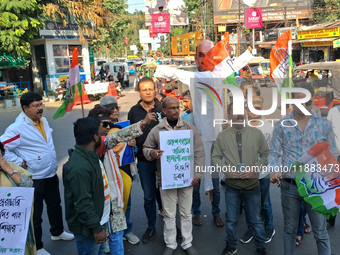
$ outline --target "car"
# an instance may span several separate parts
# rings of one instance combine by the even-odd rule
[[[107,70],[109,67],[109,69],[111,76],[110,80],[112,80],[116,82],[118,82],[117,76],[118,74],[119,69],[122,68],[124,72],[124,82],[127,87],[129,86],[129,73],[128,66],[126,62],[109,62],[104,65],[104,69]],[[122,85],[123,87],[123,84]]]

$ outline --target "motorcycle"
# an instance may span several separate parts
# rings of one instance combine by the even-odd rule
[[[60,101],[64,100],[64,99],[66,92],[66,81],[62,81],[62,83],[61,81],[57,89],[55,89],[55,90],[57,97]]]

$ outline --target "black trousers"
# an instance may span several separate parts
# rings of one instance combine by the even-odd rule
[[[57,236],[63,233],[64,230],[62,216],[61,202],[59,188],[59,179],[57,175],[53,176],[54,177],[43,179],[33,180],[35,190],[34,191],[34,209],[33,218],[35,235],[36,243],[37,250],[43,248],[42,235],[42,227],[41,225],[43,221],[42,219],[43,207],[43,200],[45,200],[49,222],[51,227],[50,231],[53,236]]]

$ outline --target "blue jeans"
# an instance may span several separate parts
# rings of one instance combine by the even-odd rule
[[[219,182],[219,178],[212,178],[213,188],[212,193],[213,197],[213,201],[211,203],[212,207],[211,211],[213,215],[214,216],[215,216],[219,215],[220,211],[219,205],[220,203],[220,197]],[[200,207],[201,203],[200,194],[200,187],[201,181],[199,181],[199,183],[193,187],[193,194],[192,213],[194,215],[200,215],[201,213]]]
[[[123,230],[115,232],[112,233],[112,230],[110,225],[109,224],[110,232],[110,233],[108,237],[109,242],[110,254],[117,255],[124,255],[124,251],[123,238],[124,231]]]
[[[236,230],[240,212],[240,206],[242,199],[245,206],[244,210],[247,218],[249,219],[255,241],[255,248],[265,248],[265,230],[263,222],[260,215],[261,209],[261,202],[260,185],[254,188],[249,190],[241,189],[235,189],[226,184],[225,189],[225,198],[227,211],[226,228],[227,237],[226,238],[226,244],[232,248],[236,248],[238,240],[237,239]]]
[[[265,230],[266,229],[273,229],[273,218],[272,207],[270,197],[270,178],[265,177],[259,180],[260,184],[261,196],[261,207],[262,207],[261,211],[261,215],[264,221]],[[247,217],[246,218],[246,223],[248,227],[248,229],[251,229],[251,225]]]
[[[144,192],[144,208],[148,221],[148,227],[154,229],[155,227],[156,219],[157,215],[156,204],[156,196],[157,192],[156,183],[156,174],[157,170],[156,163],[155,161],[139,161],[138,164],[139,174],[142,187],[142,188]]]
[[[299,236],[303,237],[304,235],[304,225],[306,222],[306,215],[307,213],[305,208],[304,201],[302,201],[300,206],[299,223],[298,227],[297,236]]]
[[[125,215],[127,227],[124,231],[124,235],[128,234],[128,233],[132,232],[133,223],[131,222],[130,221],[131,202],[131,189],[130,192],[129,197],[126,210]]]
[[[103,255],[105,254],[106,242],[97,245],[95,240],[94,235],[92,235],[88,237],[86,237],[82,235],[74,234],[75,237],[78,254],[79,255]],[[103,225],[104,230],[106,231],[108,223],[107,225],[107,223]]]
[[[300,208],[302,199],[298,192],[296,184],[292,184],[282,180],[280,185],[281,189],[281,200],[282,208],[284,219],[284,255],[294,255],[295,251],[295,240],[298,228],[299,220]],[[313,234],[316,241],[318,253],[320,255],[330,255],[331,251],[329,238],[326,227],[326,220],[324,216],[312,210],[311,205],[305,202],[305,207],[309,217],[312,227]]]

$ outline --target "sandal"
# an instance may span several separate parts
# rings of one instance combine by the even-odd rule
[[[222,219],[219,215],[215,215],[217,216],[214,216],[214,221],[217,227],[223,227],[225,224]]]
[[[306,222],[303,227],[304,229],[304,233],[306,234],[310,234],[311,232],[311,228]]]
[[[303,238],[304,237],[298,236],[296,238],[296,247],[300,245]],[[299,237],[302,239],[297,238]]]

